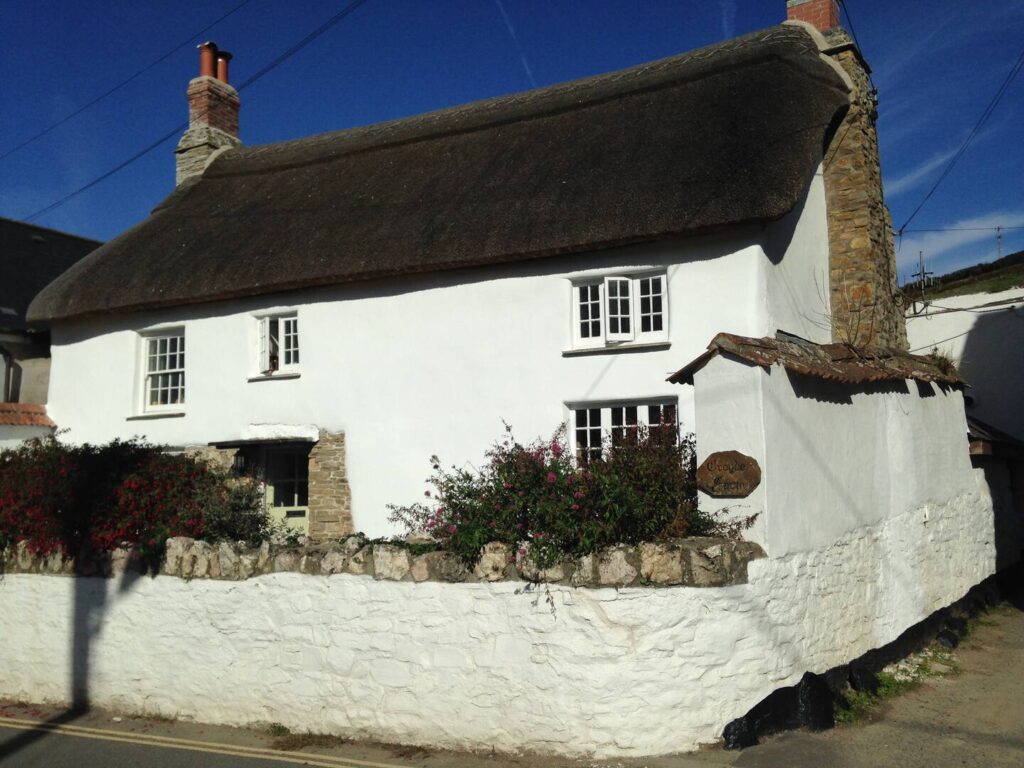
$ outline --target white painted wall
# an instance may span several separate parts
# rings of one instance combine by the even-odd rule
[[[16,447],[25,441],[33,438],[46,436],[52,433],[52,429],[45,427],[23,426],[0,425],[0,451]]]
[[[908,381],[857,388],[789,374],[779,365],[768,370],[718,356],[695,375],[698,462],[714,451],[736,449],[757,459],[763,471],[763,483],[748,499],[720,500],[701,495],[700,505],[710,511],[729,506],[737,514],[761,513],[746,538],[759,542],[771,556],[825,549],[850,532],[972,492],[976,483],[969,456],[962,394],[956,390]]]
[[[492,268],[462,271],[65,324],[54,327],[49,412],[71,442],[97,442],[138,434],[158,443],[180,446],[244,438],[262,425],[310,425],[345,432],[355,526],[371,535],[390,533],[384,505],[409,503],[422,498],[429,457],[436,452],[446,463],[478,462],[508,421],[522,440],[549,435],[567,416],[563,403],[678,396],[684,429],[693,429],[692,394],[664,379],[702,351],[718,331],[757,336],[773,333],[781,322],[803,323],[800,308],[821,304],[811,263],[816,256],[822,273],[827,246],[823,187],[816,176],[799,211],[774,225],[715,236]],[[670,349],[563,357],[571,342],[569,276],[665,266],[670,300]],[[188,403],[183,418],[129,420],[137,411],[138,331],[160,324],[186,327]],[[298,308],[302,359],[301,378],[250,382],[254,367],[253,314],[275,308]]]
[[[575,589],[553,585],[547,594],[519,593],[522,583],[454,584],[373,581],[370,577],[276,574],[238,582],[143,577],[134,582],[11,574],[0,579],[0,615],[19,619],[6,622],[0,649],[0,697],[67,703],[73,678],[86,681],[92,703],[122,711],[236,725],[279,722],[292,729],[419,745],[609,757],[652,755],[688,750],[720,737],[723,727],[776,688],[796,683],[806,670],[821,672],[894,640],[903,630],[957,599],[995,570],[990,500],[975,491],[884,517],[882,523],[858,527],[814,552],[799,552],[751,563],[748,585],[713,589],[685,588]]]
[[[767,232],[764,246],[768,259],[760,264],[765,273],[768,316],[768,328],[780,329],[818,343],[831,343],[827,214],[822,170],[819,166],[806,192],[801,205]]]
[[[1024,301],[1024,286],[1007,291],[951,297],[938,299],[922,311],[919,303],[907,313],[907,330],[910,347],[926,354],[934,347],[954,359],[963,376],[972,386],[967,393],[972,402],[967,413],[1024,441]]]

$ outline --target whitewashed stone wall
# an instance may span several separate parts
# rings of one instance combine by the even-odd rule
[[[316,576],[280,572],[238,582],[155,577],[100,579],[18,574],[0,577],[0,615],[5,619],[0,654],[0,697],[61,702],[71,699],[72,679],[85,680],[92,703],[131,712],[237,725],[279,722],[292,729],[431,746],[605,756],[651,755],[686,750],[719,737],[724,726],[776,688],[795,683],[806,670],[821,672],[894,640],[905,629],[957,599],[995,570],[991,501],[981,489],[907,511],[881,523],[852,530],[825,548],[751,562],[748,584],[718,588],[639,588],[586,590],[557,585],[526,591],[524,582],[457,584],[376,581],[353,575]]]

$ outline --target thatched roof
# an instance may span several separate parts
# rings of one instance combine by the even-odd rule
[[[784,25],[678,56],[618,72],[377,125],[270,145],[230,150],[216,159],[196,183],[182,185],[142,223],[107,244],[46,288],[31,307],[32,317],[52,319],[215,300],[352,281],[509,262],[586,251],[779,218],[794,208],[821,158],[822,149],[849,102],[845,81],[822,59],[812,34],[800,27]]]
[[[718,333],[708,346],[707,351],[668,378],[671,383],[693,384],[693,375],[719,354],[768,368],[776,363],[792,373],[853,385],[884,381],[912,380],[961,387],[967,386],[951,362],[929,355],[917,355],[898,349],[883,347],[856,347],[843,343],[818,344],[781,332],[775,337],[754,338],[725,333]]]

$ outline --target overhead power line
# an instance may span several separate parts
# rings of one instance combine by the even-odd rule
[[[992,114],[1007,91],[1012,81],[1024,65],[1024,49],[1023,47],[1013,66],[1001,84],[996,93],[967,137],[945,167],[943,171],[929,191],[900,228],[896,231],[898,235],[902,235],[906,228],[933,195],[958,161],[969,147],[973,140]]]
[[[849,6],[847,0],[840,0],[840,9],[845,14],[850,32],[858,51],[863,55],[863,49],[858,39],[852,18],[849,11]],[[870,69],[866,67],[866,72],[869,83],[871,87],[872,91],[877,91],[871,75]]]
[[[992,227],[959,227],[937,228],[924,228],[902,229],[896,234],[899,236],[910,233],[931,232],[971,231],[989,231],[1024,230],[1024,226],[994,226]]]
[[[343,9],[256,72],[236,88],[240,92],[271,72],[368,1],[366,0],[352,0]],[[80,194],[94,187],[145,156],[187,128],[187,123],[181,123],[155,141],[109,170],[70,193],[26,217],[25,221],[31,221],[63,205]]]
[[[153,61],[99,95],[0,155],[0,161],[23,149],[111,95],[167,59],[174,54],[191,43],[210,29],[234,14],[253,0],[244,0],[219,17],[191,35],[185,40],[163,54]]]

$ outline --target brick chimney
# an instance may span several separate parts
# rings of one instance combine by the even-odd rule
[[[802,21],[812,25],[822,32],[827,32],[840,26],[840,14],[837,0],[787,0],[787,18],[791,21]]]
[[[891,217],[884,201],[876,125],[877,113],[876,94],[869,79],[870,69],[853,40],[840,25],[839,4],[834,0],[787,0],[788,21],[812,24],[823,36],[826,44],[822,52],[837,62],[848,75],[854,86],[850,108],[824,152],[823,169],[829,236],[829,276],[830,310],[833,340],[861,346],[876,345],[907,349],[903,303],[898,291]]]
[[[228,83],[228,64],[231,58],[231,53],[218,50],[215,43],[207,42],[198,46],[200,53],[200,65],[199,76],[190,81],[187,91],[189,111],[189,126],[177,145],[176,152],[176,184],[180,185],[184,181],[195,176],[201,175],[212,156],[221,149],[238,147],[242,144],[238,136],[238,121],[240,101],[237,91]]]

